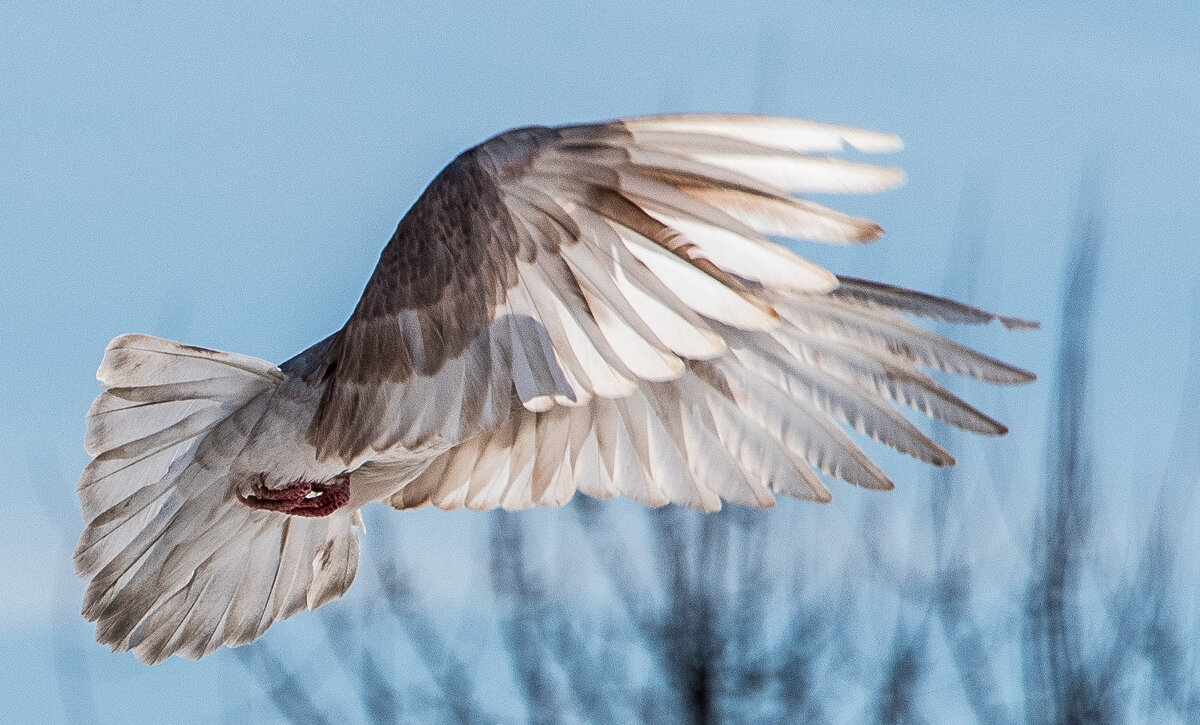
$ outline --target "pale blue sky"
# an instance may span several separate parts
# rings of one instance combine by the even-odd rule
[[[1063,256],[1083,178],[1093,175],[1105,209],[1094,397],[1100,481],[1130,511],[1140,510],[1139,485],[1160,475],[1183,384],[1188,328],[1200,275],[1200,74],[1200,13],[1192,3],[903,3],[683,2],[610,4],[560,1],[522,4],[410,3],[334,4],[181,3],[148,10],[145,3],[5,3],[0,9],[0,325],[5,374],[0,379],[0,489],[7,507],[0,530],[0,711],[50,722],[67,716],[54,684],[55,643],[76,646],[96,679],[109,685],[95,706],[102,717],[157,719],[186,703],[196,718],[216,715],[252,696],[213,697],[243,675],[227,652],[198,665],[171,663],[151,670],[90,643],[91,628],[76,615],[82,587],[70,577],[69,551],[81,527],[73,484],[83,464],[83,415],[98,389],[93,375],[106,342],[120,332],[138,331],[281,361],[337,328],[350,312],[384,242],[421,187],[458,151],[507,127],[685,110],[758,111],[898,132],[908,148],[893,160],[910,174],[907,188],[878,197],[832,200],[841,208],[872,215],[889,230],[885,240],[862,250],[802,249],[836,271],[938,291],[953,254],[964,187],[984,200],[983,269],[972,302],[1048,323],[1040,333],[973,332],[960,338],[1045,375],[1051,371]],[[1007,418],[1015,433],[996,445],[1034,477],[1043,443],[1048,384],[997,393],[980,385],[965,388],[972,399]],[[468,568],[473,524],[457,516],[414,514],[413,531],[461,533],[448,555]],[[837,487],[836,502],[808,525],[839,527],[862,494]],[[909,491],[926,484],[922,469],[885,458]],[[438,555],[416,546],[406,557],[418,571],[431,569]],[[458,589],[444,581],[429,584],[453,607]],[[982,467],[983,448],[972,441],[960,458]],[[910,499],[895,493],[898,528]],[[148,703],[145,713],[129,709],[130,697]],[[302,616],[286,626],[305,637]]]

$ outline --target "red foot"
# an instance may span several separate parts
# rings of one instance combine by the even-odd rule
[[[321,517],[329,515],[346,504],[350,500],[349,475],[344,474],[326,482],[310,482],[301,480],[281,489],[269,489],[261,478],[254,488],[254,493],[248,496],[238,495],[239,501],[252,508],[280,512],[290,515],[306,517]]]

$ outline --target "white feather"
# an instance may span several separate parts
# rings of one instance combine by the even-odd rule
[[[808,400],[791,398],[785,392],[752,373],[725,374],[739,407],[772,435],[773,439],[823,472],[851,483],[874,489],[890,489],[894,487],[887,477],[846,435],[823,410]]]
[[[549,329],[553,329],[555,315],[566,340],[566,346],[556,347],[556,351],[570,352],[578,363],[580,382],[593,393],[606,397],[624,397],[635,389],[634,375],[622,362],[606,341],[603,334],[588,311],[585,301],[576,287],[573,294],[564,287],[573,281],[569,267],[559,258],[557,269],[547,269],[544,262],[541,268],[542,274],[528,276],[530,286],[535,288],[545,284],[545,294],[538,292],[538,297],[550,300],[553,305],[553,314],[543,314]]]
[[[646,477],[639,460],[618,401],[598,400],[594,412],[599,456],[619,494],[642,504],[654,507],[666,504],[669,500],[662,488]]]
[[[573,484],[583,493],[598,499],[609,499],[619,495],[619,490],[608,469],[603,463],[601,457],[598,431],[593,424],[594,410],[575,411],[571,418],[570,459],[573,469]]]
[[[875,309],[826,296],[803,296],[788,301],[777,300],[778,309],[788,321],[802,331],[832,339],[851,339],[937,369],[1002,384],[1026,383],[1033,378],[1030,374],[964,346],[914,324],[887,309]]]
[[[712,417],[710,425],[725,448],[741,470],[742,476],[722,482],[718,491],[721,498],[735,504],[756,508],[772,508],[776,502],[766,486],[776,486],[780,480],[799,477],[795,466],[780,449],[778,442],[771,439],[758,423],[716,389],[709,388],[704,391],[707,414]]]
[[[802,333],[790,325],[781,325],[772,331],[775,338],[797,360],[812,366],[819,366],[824,371],[845,381],[866,385],[900,403],[908,405],[924,414],[973,432],[993,435],[1002,434],[1007,430],[1003,425],[979,411],[921,372],[906,358],[894,355],[888,350],[873,349],[851,339],[831,339]]]
[[[907,177],[900,168],[878,166],[825,157],[797,157],[762,155],[695,154],[697,161],[730,170],[778,188],[800,193],[873,193],[897,188],[905,183]]]
[[[826,270],[778,244],[755,234],[755,238],[750,238],[724,228],[658,209],[649,209],[648,213],[679,232],[698,247],[700,254],[727,272],[782,290],[824,292],[834,289],[838,284],[836,277]]]
[[[741,295],[694,266],[672,254],[646,238],[622,227],[618,233],[629,251],[652,271],[679,299],[698,313],[714,320],[743,329],[767,329],[778,323],[777,318],[749,301]]]
[[[873,388],[862,385],[861,381],[846,381],[823,370],[820,366],[796,363],[775,341],[759,340],[735,347],[735,358],[745,368],[786,393],[794,401],[810,401],[836,420],[848,424],[857,431],[908,455],[936,465],[953,465],[955,459],[922,433],[890,404],[886,398]]]
[[[239,371],[259,377],[266,383],[276,383],[282,380],[282,374],[276,366],[262,360],[243,355],[190,346],[142,334],[125,334],[113,339],[107,347],[97,377],[106,388],[123,387],[139,387],[197,381],[233,374]]]
[[[526,408],[535,412],[545,411],[553,406],[555,396],[573,400],[576,394],[564,376],[550,338],[546,333],[539,314],[523,284],[517,284],[509,294],[508,303],[512,314],[499,316],[493,327],[507,326],[512,353],[513,380],[518,396]]]
[[[732,217],[761,233],[804,240],[838,244],[853,244],[876,239],[882,234],[882,228],[873,221],[841,213],[812,202],[796,198],[785,200],[726,189],[692,187],[684,190],[696,198],[712,205]]]
[[[652,380],[666,380],[676,378],[682,369],[682,361],[666,349],[633,309],[617,287],[610,271],[587,249],[576,247],[564,251],[564,257],[574,274],[592,317],[606,340],[627,368],[640,378]]]
[[[802,120],[748,115],[686,114],[682,115],[666,115],[627,119],[622,122],[639,141],[642,133],[664,132],[683,133],[740,139],[771,148],[805,152],[827,152],[843,150],[843,140],[857,150],[865,152],[893,152],[903,149],[903,144],[898,137],[888,134]],[[654,144],[654,137],[647,137],[646,143]]]

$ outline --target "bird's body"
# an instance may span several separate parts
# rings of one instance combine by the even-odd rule
[[[361,507],[380,500],[400,510],[425,505],[478,510],[564,504],[576,491],[602,498],[622,495],[654,507],[670,502],[710,511],[725,502],[770,507],[777,492],[820,502],[831,498],[818,472],[880,490],[893,484],[843,432],[841,423],[937,466],[954,460],[891,406],[894,400],[971,431],[998,435],[1006,429],[921,373],[918,364],[1007,384],[1034,377],[921,328],[900,315],[973,323],[1000,319],[1007,327],[1029,324],[905,289],[831,274],[770,239],[771,235],[849,244],[877,238],[879,226],[794,197],[791,192],[871,192],[903,183],[900,171],[822,156],[847,144],[864,153],[899,149],[892,136],[806,122],[751,116],[662,116],[583,126],[510,130],[462,154],[439,174],[398,226],[352,316],[341,330],[281,365],[134,334],[112,341],[97,375],[106,388],[90,410],[87,449],[95,458],[82,475],[79,494],[86,524],[74,560],[89,587],[84,608],[101,641],[153,663],[175,653],[193,657],[258,638],[272,622],[342,595],[356,572]]]

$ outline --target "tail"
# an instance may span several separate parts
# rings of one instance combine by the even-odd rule
[[[238,500],[231,465],[246,444],[285,375],[273,364],[254,358],[184,345],[144,335],[116,337],[108,346],[97,375],[105,389],[89,409],[85,448],[94,457],[81,476],[78,493],[86,526],[73,557],[78,575],[90,581],[83,606],[84,617],[97,623],[97,640],[117,651],[132,650],[141,661],[153,664],[173,654],[198,659],[224,645],[236,646],[258,639],[273,622],[340,596],[353,580],[358,563],[357,511],[340,512],[324,518],[301,518],[247,507]]]

